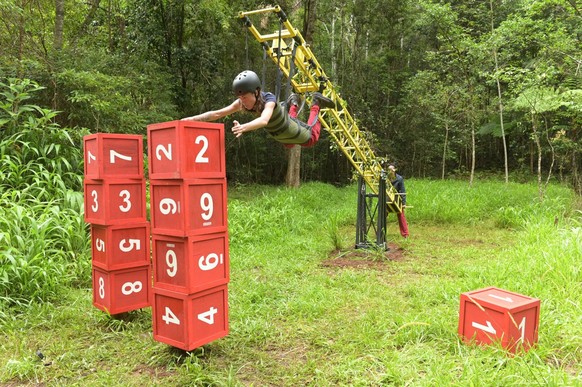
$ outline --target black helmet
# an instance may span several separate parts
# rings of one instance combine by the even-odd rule
[[[233,82],[233,92],[238,96],[250,92],[254,92],[256,89],[261,87],[261,82],[259,78],[255,72],[249,70],[245,70],[236,76]]]

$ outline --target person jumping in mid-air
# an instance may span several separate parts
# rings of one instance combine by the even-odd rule
[[[306,147],[312,147],[319,139],[321,127],[318,117],[319,112],[321,108],[335,108],[335,102],[318,92],[313,93],[308,124],[300,121],[296,118],[298,113],[298,106],[300,99],[297,94],[291,94],[288,99],[289,113],[277,102],[274,94],[261,91],[261,83],[257,74],[252,71],[246,70],[237,75],[233,82],[233,91],[237,98],[233,103],[223,108],[184,118],[181,120],[206,121],[213,121],[242,110],[253,113],[259,117],[249,122],[242,124],[235,120],[232,131],[238,138],[244,133],[264,128],[272,138],[289,148],[297,144]]]

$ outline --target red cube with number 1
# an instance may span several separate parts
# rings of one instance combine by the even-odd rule
[[[465,342],[475,342],[481,344],[500,343],[502,347],[514,352],[520,349],[527,350],[538,341],[538,332],[540,305],[540,300],[493,287],[461,293],[460,306],[459,334]]]
[[[180,120],[148,125],[148,138],[149,174],[151,179],[217,178],[225,178],[225,137],[223,124]]]
[[[84,137],[84,168],[85,178],[98,180],[108,178],[139,179],[144,178],[143,161],[143,139],[141,135],[116,134],[99,133],[90,135]]]

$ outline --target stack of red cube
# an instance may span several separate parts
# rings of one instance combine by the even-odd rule
[[[149,224],[146,219],[146,192],[143,165],[143,136],[135,135],[98,133],[84,137],[84,186],[85,196],[84,203],[85,221],[91,224],[93,299],[93,304],[98,308],[113,315],[150,306],[151,302],[151,276]]]
[[[148,125],[148,151],[150,183],[150,208],[154,278],[153,297],[153,335],[155,340],[186,350],[191,350],[228,334],[227,285],[229,281],[229,270],[224,132],[224,124],[184,121],[173,121]]]

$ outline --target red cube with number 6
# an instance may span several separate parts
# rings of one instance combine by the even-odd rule
[[[145,190],[145,180],[113,179],[108,179],[106,180],[85,180],[84,187],[85,194],[84,198],[85,204],[85,222],[90,223],[104,225],[110,225],[146,221]]]
[[[151,222],[152,232],[156,234],[179,236],[196,235],[220,232],[225,232],[227,227],[226,200],[226,179],[185,179],[183,180],[150,180]]]
[[[188,121],[172,121],[148,125],[148,139],[149,173],[151,179],[217,178],[222,178],[226,177],[225,168],[225,145],[224,124]]]
[[[153,322],[153,336],[155,340],[189,351],[222,337],[228,335],[228,317],[227,286],[223,285],[206,291],[187,295],[166,290],[155,288],[152,314]]]
[[[164,236],[156,234],[152,238],[154,270],[154,287],[189,294],[202,291],[220,285],[228,283],[229,277],[228,240],[226,232],[199,236],[177,237]]]
[[[90,135],[84,137],[84,166],[85,178],[98,180],[108,178],[140,179],[144,177],[143,164],[143,139],[141,135],[116,134],[97,133]]]
[[[151,269],[149,265],[146,266],[112,271],[103,270],[94,266],[93,269],[93,305],[102,310],[111,314],[117,314],[150,306],[151,302],[152,287],[151,280]]]

